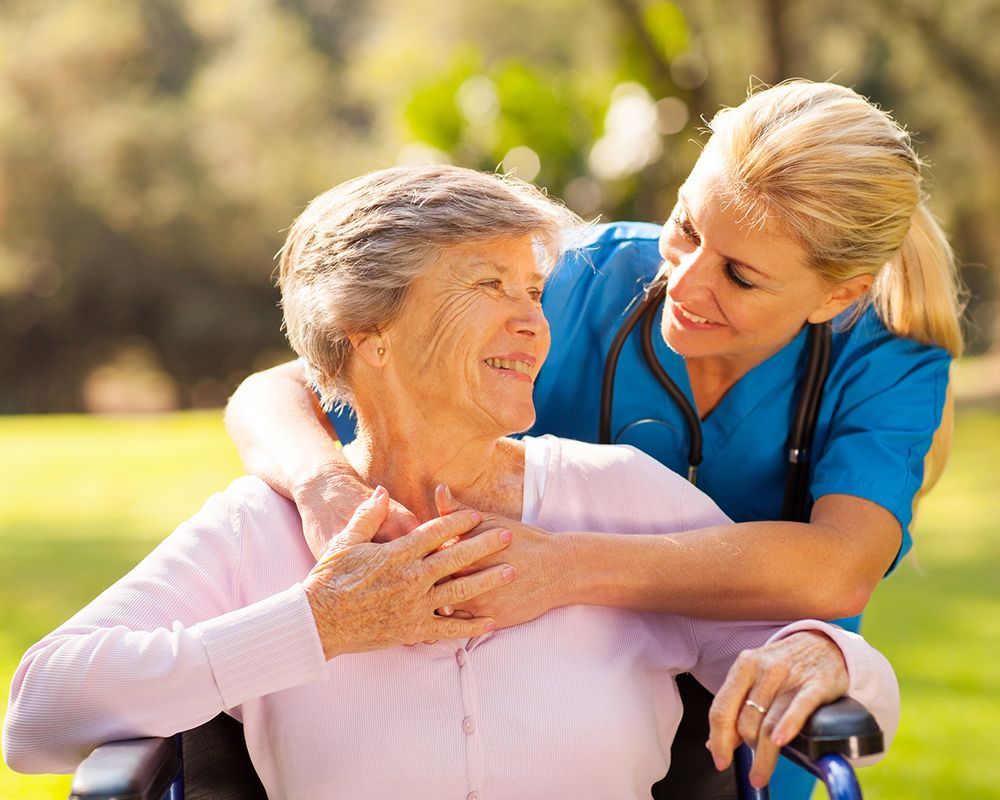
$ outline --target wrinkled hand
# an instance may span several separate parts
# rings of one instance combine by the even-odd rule
[[[340,470],[332,470],[327,473],[315,475],[294,489],[293,496],[303,524],[303,532],[310,550],[318,560],[323,557],[334,535],[348,524],[357,508],[371,495],[372,489],[353,475]],[[390,498],[388,512],[375,535],[373,540],[377,542],[388,542],[407,534],[418,526],[419,521],[406,507]]]
[[[380,486],[357,510],[344,530],[333,538],[325,554],[303,582],[327,659],[342,653],[361,652],[424,640],[475,637],[497,626],[488,616],[463,619],[438,616],[434,611],[441,606],[460,604],[513,580],[515,571],[503,563],[458,578],[449,577],[471,564],[498,552],[510,544],[511,531],[493,528],[439,551],[440,545],[467,532],[482,522],[482,515],[465,509],[430,521],[417,527],[411,534],[386,544],[371,541],[389,513],[389,494]]]
[[[842,653],[832,639],[817,631],[798,631],[778,641],[741,653],[731,668],[721,689],[716,695],[709,714],[710,736],[707,744],[717,768],[726,770],[741,739],[755,749],[754,758],[749,781],[756,789],[766,785],[774,769],[781,747],[791,741],[814,711],[822,705],[842,697],[848,689],[849,677]]]
[[[517,581],[442,610],[446,614],[452,613],[460,617],[491,617],[499,627],[508,627],[529,621],[562,604],[564,594],[563,577],[556,563],[557,546],[556,537],[542,529],[490,513],[482,513],[483,521],[472,533],[472,537],[497,528],[513,531],[513,542],[501,555],[492,555],[473,564],[471,568],[477,570],[493,568],[502,563],[511,565],[516,569]],[[435,496],[439,513],[443,515],[455,512],[463,507],[451,495],[449,491]]]

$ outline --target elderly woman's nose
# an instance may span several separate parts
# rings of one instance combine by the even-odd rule
[[[548,332],[548,324],[541,308],[535,300],[526,297],[526,300],[518,303],[515,313],[511,315],[507,325],[509,331],[513,333],[532,336]]]

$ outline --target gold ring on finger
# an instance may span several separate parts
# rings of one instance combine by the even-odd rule
[[[745,702],[745,706],[749,707],[756,711],[762,715],[766,714],[768,709],[765,707],[748,698]]]

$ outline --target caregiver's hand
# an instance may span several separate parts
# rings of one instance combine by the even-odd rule
[[[848,689],[849,676],[841,650],[830,638],[817,631],[798,631],[784,638],[755,649],[742,652],[732,666],[722,687],[716,695],[709,714],[710,736],[707,745],[719,770],[727,768],[741,739],[755,749],[749,782],[758,789],[767,783],[774,769],[781,747],[793,738],[813,712],[822,705],[842,697]]]
[[[556,563],[555,537],[542,529],[490,513],[482,513],[483,522],[471,533],[476,536],[498,528],[513,531],[512,545],[499,556],[492,555],[475,564],[474,569],[494,568],[502,562],[516,568],[517,581],[499,591],[492,591],[442,609],[443,613],[466,617],[492,617],[499,627],[508,627],[532,620],[555,607],[563,605],[566,593],[560,570]],[[443,515],[465,508],[446,490],[435,495],[439,513]]]
[[[471,564],[499,552],[509,544],[512,535],[509,530],[493,528],[439,551],[440,545],[473,529],[482,522],[482,514],[464,509],[418,526],[411,534],[388,543],[373,543],[372,539],[389,512],[389,496],[380,486],[357,510],[343,531],[333,538],[325,554],[303,582],[327,659],[348,652],[361,652],[424,640],[474,637],[497,627],[491,618],[460,619],[437,616],[437,607],[460,604],[513,580],[515,572],[508,564],[500,564],[460,577],[448,578]]]
[[[348,525],[355,511],[372,494],[372,488],[361,481],[346,461],[331,463],[296,483],[290,492],[302,519],[304,536],[311,551],[317,560],[323,557],[334,535]],[[387,513],[373,539],[377,542],[387,542],[409,533],[418,526],[419,521],[407,508],[390,498]]]

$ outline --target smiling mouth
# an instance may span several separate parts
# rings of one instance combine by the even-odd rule
[[[531,379],[532,371],[531,365],[524,361],[493,358],[486,358],[485,363],[489,366],[498,369],[516,372],[524,375]]]
[[[689,312],[679,305],[674,305],[678,313],[687,320],[696,324],[716,324],[705,318]]]

